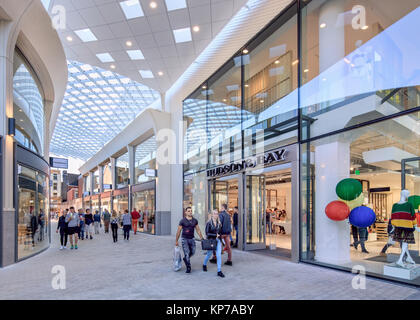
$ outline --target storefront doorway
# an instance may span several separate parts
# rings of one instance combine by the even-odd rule
[[[242,250],[267,250],[274,254],[296,259],[298,258],[298,190],[297,186],[298,174],[297,160],[278,164],[273,164],[259,168],[246,169],[239,173],[208,179],[208,210],[209,214],[213,209],[221,209],[222,205],[226,203],[233,220],[233,216],[236,206],[238,209],[238,232],[233,228],[232,237],[235,244],[238,237],[238,248]]]

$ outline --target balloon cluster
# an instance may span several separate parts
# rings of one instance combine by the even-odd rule
[[[370,208],[362,205],[364,200],[361,184],[357,179],[347,178],[339,182],[336,187],[336,193],[339,199],[331,202],[326,206],[325,211],[328,218],[335,221],[341,221],[348,218],[351,224],[357,227],[367,227],[371,225],[375,222],[376,218],[374,211]]]

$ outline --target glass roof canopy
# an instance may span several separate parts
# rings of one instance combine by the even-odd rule
[[[108,142],[124,129],[128,123],[135,119],[138,114],[156,100],[160,98],[160,94],[155,90],[110,71],[74,61],[68,61],[69,76],[67,89],[63,100],[51,143],[50,152],[60,156],[71,157],[87,160],[97,152]]]

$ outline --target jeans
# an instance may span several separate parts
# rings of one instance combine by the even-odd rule
[[[181,238],[181,241],[184,254],[184,261],[187,267],[190,266],[191,266],[190,258],[195,254],[196,246],[195,241],[196,240],[192,239]]]
[[[60,242],[62,246],[66,246],[67,245],[68,237],[67,230],[63,229],[60,228]]]
[[[221,236],[225,244],[226,251],[228,252],[228,261],[232,261],[232,250],[230,244],[230,234],[226,234],[228,235],[223,235]]]
[[[238,230],[238,225],[236,225],[234,226],[236,238],[235,243],[236,248],[238,245],[238,237],[239,239]]]
[[[115,242],[119,241],[118,240],[118,224],[111,224],[112,234],[114,243]]]
[[[217,241],[216,255],[217,259],[217,271],[220,272],[221,270],[221,264],[222,260],[221,257],[222,245],[220,239],[216,239]],[[203,265],[206,266],[209,260],[213,253],[213,250],[208,250],[206,255],[204,259]]]
[[[78,237],[82,239],[84,238],[85,224],[81,222],[79,228]]]
[[[100,224],[100,222],[99,221],[95,221],[94,224],[94,228],[95,234],[99,234]]]
[[[124,240],[125,239],[129,240],[129,236],[131,227],[131,225],[123,225],[124,236]]]

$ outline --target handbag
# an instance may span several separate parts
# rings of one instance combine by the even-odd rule
[[[202,243],[202,250],[216,250],[217,246],[217,240],[215,239],[203,239],[201,243]]]

